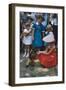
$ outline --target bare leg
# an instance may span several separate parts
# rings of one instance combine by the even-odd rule
[[[30,46],[29,45],[26,47],[27,49],[26,48],[27,52],[26,57],[29,57],[30,53]]]
[[[24,47],[24,52],[23,57],[26,57],[27,50],[25,49],[27,49],[25,44]]]
[[[28,67],[31,61],[29,57],[30,57],[30,46],[27,46],[27,52],[26,56],[27,58],[26,67]]]

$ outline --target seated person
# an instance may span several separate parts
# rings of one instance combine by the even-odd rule
[[[47,43],[47,45],[45,51],[38,51],[37,53],[37,57],[42,65],[47,68],[53,67],[57,65],[57,54],[55,46],[55,42],[54,35],[53,34],[51,25],[48,25],[47,28],[47,32],[48,30],[49,34],[43,38],[43,41]]]

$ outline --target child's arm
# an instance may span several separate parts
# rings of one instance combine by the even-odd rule
[[[22,37],[27,35],[27,33],[23,32],[22,33],[20,37],[21,39]]]
[[[32,29],[30,29],[29,32],[26,33],[26,37],[27,36],[32,32]]]
[[[32,38],[34,41],[34,29],[32,29]]]
[[[28,33],[26,29],[24,29],[23,33],[22,31],[22,36],[27,36]]]
[[[23,32],[22,36],[27,36],[28,33],[24,32]]]

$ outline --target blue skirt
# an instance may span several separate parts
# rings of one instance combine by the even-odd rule
[[[41,33],[35,33],[33,42],[32,43],[33,47],[42,47],[43,43]]]

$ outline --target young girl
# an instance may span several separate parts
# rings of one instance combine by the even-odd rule
[[[54,35],[53,34],[51,25],[48,25],[47,27],[47,31],[50,33],[42,39],[44,40],[42,41],[47,42],[48,45],[47,46],[45,51],[39,51],[37,54],[39,55],[37,56],[40,62],[44,67],[48,68],[53,67],[57,65],[57,54],[56,50],[55,43]]]
[[[33,39],[32,46],[37,49],[40,49],[43,45],[42,36],[45,29],[45,28],[42,24],[43,19],[41,15],[38,15],[36,19],[38,19],[35,21],[37,21],[33,26]]]
[[[23,34],[23,38],[22,41],[24,45],[25,49],[24,47],[24,52],[23,57],[29,57],[30,51],[30,47],[32,43],[32,29],[29,27],[31,27],[29,23],[26,23],[25,28],[23,31],[22,36]]]

